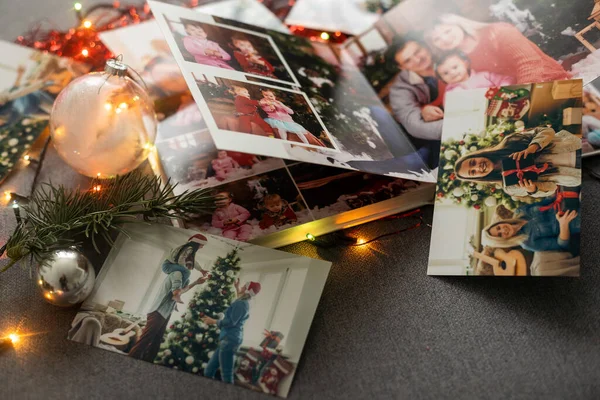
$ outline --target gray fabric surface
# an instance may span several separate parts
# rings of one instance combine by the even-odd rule
[[[426,276],[430,231],[426,226],[388,238],[364,248],[318,249],[306,243],[288,246],[285,250],[311,257],[333,261],[333,267],[314,320],[289,398],[296,399],[369,398],[499,398],[591,399],[600,397],[600,303],[599,244],[600,182],[586,177],[583,202],[582,278],[554,278],[503,279],[495,278],[443,278]],[[17,326],[39,334],[26,338],[18,349],[0,352],[0,398],[15,399],[227,398],[264,399],[265,395],[131,359],[112,353],[69,341],[66,337],[76,310],[56,308],[44,302],[25,270],[14,268],[0,275],[0,335]],[[63,27],[72,23],[71,1],[58,0],[9,2],[4,0],[0,4],[0,38],[9,40],[26,29],[26,23],[45,17]],[[72,185],[86,181],[65,166],[52,149],[45,164],[42,181],[62,182]],[[364,225],[350,232],[367,238],[408,225],[411,221],[389,220]],[[9,186],[26,195],[32,170],[24,170],[12,177],[0,190]],[[0,212],[0,242],[7,238],[9,217]],[[427,220],[431,219],[432,208],[426,208]]]

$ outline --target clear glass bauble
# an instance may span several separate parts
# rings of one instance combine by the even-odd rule
[[[92,177],[100,176],[104,178],[125,174],[137,168],[148,156],[153,147],[156,135],[157,121],[152,101],[141,86],[128,77],[98,72],[85,75],[74,80],[60,92],[54,104],[50,119],[52,141],[56,150],[65,162],[80,173]]]

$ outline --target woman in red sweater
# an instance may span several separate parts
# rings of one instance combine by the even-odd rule
[[[516,28],[510,24],[501,22],[493,23],[484,23],[475,21],[453,14],[444,14],[437,18],[436,23],[426,33],[426,39],[434,49],[443,52],[455,49],[459,49],[468,55],[471,61],[471,67],[476,71],[484,71],[514,77],[517,84],[544,82],[571,78],[570,74],[556,61],[547,55],[535,44],[528,39]]]

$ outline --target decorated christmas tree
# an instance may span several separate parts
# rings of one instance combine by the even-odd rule
[[[220,330],[216,325],[206,325],[201,318],[207,316],[218,320],[223,318],[223,313],[235,298],[235,290],[233,285],[241,268],[237,249],[234,249],[224,257],[218,257],[211,272],[211,277],[203,287],[199,290],[195,294],[182,318],[170,325],[165,335],[155,362],[169,367],[194,373],[202,374],[206,364],[217,347]]]
[[[470,208],[480,209],[485,206],[491,207],[501,204],[510,209],[516,208],[516,202],[499,187],[494,184],[483,184],[458,180],[454,170],[456,161],[464,155],[485,148],[490,148],[501,142],[506,135],[514,132],[514,123],[503,121],[488,126],[483,134],[466,133],[461,140],[453,139],[442,142],[440,159],[438,184],[436,192],[437,200],[450,199],[456,204],[460,204]]]

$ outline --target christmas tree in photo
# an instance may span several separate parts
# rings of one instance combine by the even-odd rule
[[[201,289],[195,293],[185,313],[181,318],[170,325],[165,335],[155,362],[169,367],[202,375],[208,361],[217,347],[220,330],[216,325],[207,325],[202,321],[202,317],[207,316],[218,320],[223,318],[225,310],[235,300],[236,294],[233,284],[236,280],[241,268],[237,249],[234,249],[224,257],[218,257],[211,271],[211,277]]]

